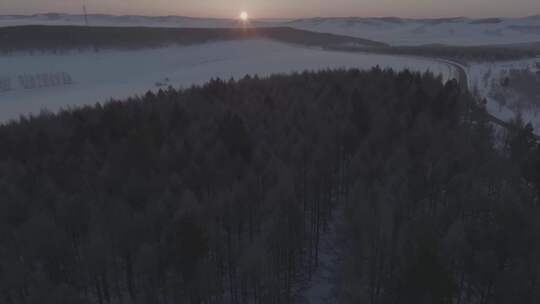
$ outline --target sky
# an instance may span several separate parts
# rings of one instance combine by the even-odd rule
[[[347,17],[351,16],[372,17],[395,16],[399,17],[422,18],[454,17],[458,16],[473,17],[520,17],[540,14],[540,0],[0,0],[0,14],[30,14],[51,12],[68,13],[82,13],[82,2],[85,1],[89,13],[152,15],[178,15],[198,17],[216,17],[233,18],[238,16],[239,12],[244,10],[248,12],[252,18],[292,18],[315,17]]]

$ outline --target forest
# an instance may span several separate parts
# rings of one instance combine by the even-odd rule
[[[309,279],[319,265],[320,241],[336,211],[341,208],[345,215],[339,234],[343,254],[335,284],[336,303],[402,304],[463,303],[536,303],[540,302],[540,149],[530,127],[518,119],[502,139],[495,136],[482,104],[454,80],[445,82],[429,73],[397,72],[375,68],[369,71],[331,70],[228,80],[214,79],[204,85],[183,89],[170,88],[127,99],[21,118],[0,127],[0,303],[98,303],[296,303],[298,283]]]
[[[435,45],[411,46],[398,46],[386,47],[382,46],[364,47],[341,45],[339,46],[331,45],[327,48],[334,49],[338,49],[348,51],[360,51],[380,54],[416,56],[457,60],[465,62],[489,62],[524,59],[529,58],[534,58],[540,56],[540,46],[531,44],[526,46],[510,45],[465,46]]]
[[[40,54],[45,53],[61,54],[72,51],[99,51],[113,49],[129,50],[138,49],[164,47],[174,45],[189,45],[213,42],[243,39],[271,39],[279,42],[295,44],[305,46],[313,46],[331,50],[359,52],[394,55],[407,55],[436,58],[443,58],[468,62],[473,61],[490,61],[513,60],[536,57],[540,55],[540,47],[535,44],[526,45],[476,46],[458,46],[436,45],[414,46],[390,46],[384,43],[371,40],[348,36],[302,30],[286,27],[211,28],[163,28],[141,27],[94,27],[72,26],[24,26],[4,27],[0,28],[0,55],[10,55],[20,53]]]
[[[267,38],[283,42],[311,46],[326,46],[350,44],[366,46],[385,46],[385,44],[364,39],[345,36],[307,31],[284,27],[256,28],[165,28],[139,27],[94,27],[72,26],[16,26],[12,27],[0,27],[0,54],[7,55],[17,52],[29,53],[63,53],[74,50],[84,51],[88,50],[97,51],[108,49],[136,49],[162,47],[173,45],[188,45],[239,39]]]

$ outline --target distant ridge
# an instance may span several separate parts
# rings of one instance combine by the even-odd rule
[[[375,41],[379,41],[396,46],[446,45],[459,46],[480,46],[485,45],[533,43],[540,42],[540,14],[521,18],[473,18],[461,17],[439,18],[428,18],[372,17],[319,17],[287,20],[279,19],[253,19],[247,25],[233,18],[202,18],[183,16],[156,16],[89,14],[89,25],[94,26],[121,27],[205,28],[278,27],[287,27],[316,32],[355,37]],[[84,15],[77,15],[58,13],[47,13],[31,15],[0,15],[0,27],[27,25],[85,25]]]
[[[158,27],[240,27],[241,25],[238,20],[234,19],[220,18],[201,18],[185,16],[176,16],[172,15],[164,16],[123,15],[96,14],[87,14],[90,24],[94,26],[135,26]],[[42,14],[26,15],[0,15],[0,27],[26,25],[77,25],[84,24],[84,14],[47,13]],[[261,21],[254,21],[255,23],[249,25],[254,26],[261,26],[267,22]]]
[[[319,17],[315,18],[297,19],[287,23],[287,26],[314,31],[345,35],[380,41],[396,46],[418,46],[435,44],[457,46],[481,46],[485,45],[527,43],[540,42],[540,15],[521,18],[482,18],[478,19],[463,17],[439,18],[426,18],[416,19],[393,17],[352,17],[338,18],[334,17],[326,18]]]

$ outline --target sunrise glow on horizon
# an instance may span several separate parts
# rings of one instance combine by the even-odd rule
[[[248,13],[246,11],[242,11],[239,16],[240,20],[244,22],[248,21],[249,17]]]
[[[86,0],[86,6],[89,13],[121,15],[147,15],[151,16],[166,15],[223,18],[238,18],[238,8],[242,8],[244,13],[251,12],[259,18],[297,18],[320,17],[385,17],[392,16],[408,18],[432,18],[461,16],[466,17],[521,17],[540,14],[540,1],[536,0],[490,0],[487,6],[485,0],[433,0],[429,1],[421,0],[402,0],[398,2],[391,0],[336,0],[332,1],[318,0],[299,0],[295,1],[283,0],[268,1],[264,0],[212,0],[208,1],[186,0],[179,2],[172,2],[168,0],[132,0],[128,1],[112,0]],[[3,0],[0,6],[0,14],[33,14],[53,12],[59,13],[82,14],[82,1],[64,0]]]

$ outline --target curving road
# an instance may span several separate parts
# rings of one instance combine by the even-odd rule
[[[466,90],[470,89],[470,81],[469,77],[467,73],[467,68],[466,64],[454,60],[444,59],[439,59],[437,60],[446,63],[450,65],[456,69],[458,73],[458,81],[462,89],[466,89]],[[488,120],[492,123],[509,130],[515,129],[515,126],[510,123],[500,119],[490,113],[486,112]],[[537,141],[540,141],[540,136],[534,133],[533,136]]]

